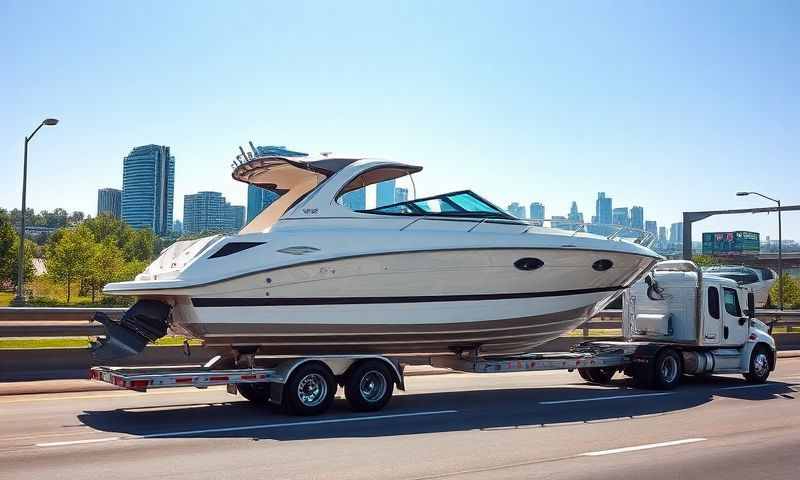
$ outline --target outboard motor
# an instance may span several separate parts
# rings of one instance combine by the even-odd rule
[[[101,312],[97,312],[93,319],[106,327],[106,337],[92,343],[92,355],[99,360],[112,360],[136,355],[144,349],[148,342],[153,342],[166,335],[171,306],[158,300],[138,300],[117,322]]]

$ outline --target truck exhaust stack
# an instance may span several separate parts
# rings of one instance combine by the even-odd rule
[[[149,342],[153,342],[166,335],[171,307],[164,303],[153,300],[138,300],[122,317],[119,321],[115,321],[103,313],[97,312],[93,319],[106,327],[106,338],[97,338],[97,342],[92,343],[92,356],[99,360],[111,360],[134,356],[141,352]]]

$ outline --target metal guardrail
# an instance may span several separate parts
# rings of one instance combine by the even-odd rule
[[[31,307],[0,307],[0,338],[17,337],[24,338],[97,336],[104,334],[104,326],[91,320],[96,312],[101,312],[113,318],[119,318],[124,312],[126,308],[75,308]],[[589,330],[602,329],[621,329],[622,310],[604,310],[580,327],[584,337],[589,337]],[[756,310],[756,317],[768,324],[774,321],[776,326],[794,328],[800,326],[800,310],[784,311],[769,309]]]

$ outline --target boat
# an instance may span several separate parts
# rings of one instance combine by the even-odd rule
[[[717,276],[731,279],[751,290],[755,296],[755,304],[760,307],[767,307],[770,303],[770,291],[778,276],[774,270],[768,268],[756,267],[752,267],[741,265],[717,265],[713,266],[704,267],[703,271]]]
[[[375,354],[405,356],[469,354],[498,355],[525,353],[578,327],[645,274],[661,257],[647,247],[647,235],[623,238],[618,227],[605,236],[585,232],[586,228],[560,229],[514,217],[472,191],[465,190],[356,210],[349,208],[342,196],[385,181],[409,177],[423,170],[420,166],[361,156],[303,154],[282,149],[245,151],[241,149],[232,171],[232,179],[276,192],[281,195],[236,235],[217,235],[173,244],[132,281],[106,284],[104,294],[134,296],[139,301],[117,321],[101,315],[96,319],[106,325],[107,337],[100,338],[94,355],[106,359],[137,354],[149,343],[171,331],[204,341],[204,345],[266,355]]]

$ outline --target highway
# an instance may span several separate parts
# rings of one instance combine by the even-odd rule
[[[350,414],[342,398],[326,416],[298,418],[278,414],[228,394],[222,389],[167,389],[141,393],[121,391],[0,396],[0,479],[127,479],[160,478],[213,479],[290,478],[383,479],[630,478],[665,479],[798,478],[800,470],[800,358],[781,359],[768,384],[751,386],[737,376],[718,376],[706,382],[690,379],[675,392],[634,390],[620,374],[611,387],[584,384],[575,373],[452,374],[408,377],[407,392],[398,394],[384,411],[370,414]]]

